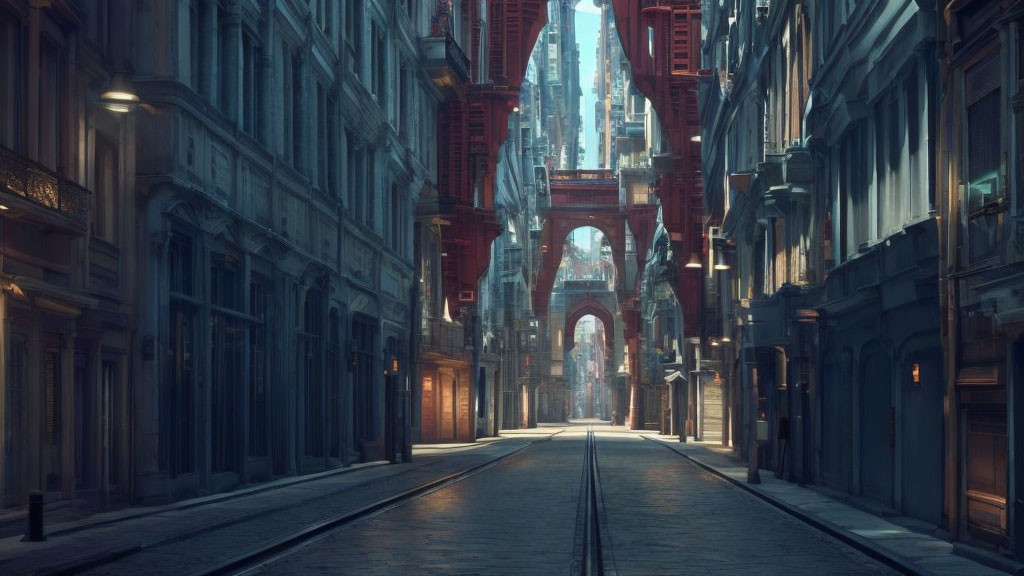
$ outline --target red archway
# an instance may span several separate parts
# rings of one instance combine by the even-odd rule
[[[538,278],[532,294],[534,313],[542,318],[547,316],[551,293],[564,252],[565,240],[574,229],[592,227],[601,231],[611,246],[613,260],[616,270],[616,290],[618,294],[626,290],[625,283],[626,221],[620,209],[618,180],[611,171],[601,170],[557,171],[550,176],[546,202],[543,198],[538,201],[539,216],[544,220],[541,245],[541,262]]]
[[[443,244],[449,257],[443,271],[445,296],[451,302],[473,307],[477,302],[476,286],[489,264],[491,243],[500,232],[494,210],[494,183],[499,149],[507,137],[509,115],[518,103],[519,92],[533,47],[547,19],[547,0],[487,0],[487,67],[472,66],[447,29],[436,28],[431,35],[444,42],[443,56],[426,68],[449,99],[440,106],[438,127],[439,163],[437,216],[450,223]],[[700,322],[700,274],[684,265],[703,248],[703,190],[697,97],[699,76],[701,18],[699,0],[610,0],[618,33],[631,68],[635,85],[652,103],[671,150],[670,167],[661,176],[655,190],[660,199],[664,226],[669,234],[677,266],[673,288],[684,312],[686,336],[698,335]],[[630,403],[641,402],[638,375],[639,329],[640,313],[637,293],[623,289],[619,293],[634,393]],[[482,28],[479,2],[463,2],[461,13],[452,15],[469,31],[468,54],[480,54]],[[639,242],[650,237],[637,227],[653,228],[650,209],[625,215],[638,241],[637,251],[642,257],[647,251]],[[547,294],[534,293],[533,301],[546,311]],[[438,12],[451,7],[450,0],[438,0]],[[550,292],[552,280],[544,279],[539,288]],[[561,250],[561,243],[548,243],[549,249]],[[460,306],[452,306],[453,317],[461,314]],[[488,78],[476,77],[480,70],[487,70]]]
[[[593,316],[602,322],[606,333],[606,348],[610,348],[614,352],[614,341],[615,329],[614,314],[600,301],[591,297],[587,297],[575,304],[566,315],[563,332],[565,339],[564,351],[571,351],[575,346],[575,340],[569,336],[574,330],[577,323],[584,317],[589,315]],[[610,340],[607,337],[610,332],[613,336]]]
[[[451,96],[441,107],[438,140],[441,157],[438,170],[439,216],[451,223],[443,247],[450,256],[458,255],[444,271],[446,297],[453,303],[476,304],[476,284],[489,265],[490,244],[501,231],[494,214],[494,174],[498,159],[498,150],[507,137],[508,118],[516,104],[531,52],[547,19],[547,0],[487,0],[487,78],[474,77],[475,69],[453,41],[446,44],[443,62],[430,72]],[[662,175],[656,190],[662,204],[663,222],[670,235],[679,272],[674,287],[686,319],[686,335],[698,334],[700,274],[684,268],[691,255],[702,250],[703,189],[700,168],[699,120],[697,106],[700,48],[700,2],[696,0],[610,0],[622,46],[629,60],[635,85],[652,102],[671,147],[671,169]],[[468,54],[481,53],[480,2],[463,2],[462,12],[451,17],[461,19],[469,33]],[[633,221],[654,219],[649,213],[626,215],[638,240],[637,253],[643,255],[639,241],[650,236],[639,232]],[[638,316],[626,313],[627,329],[634,330]],[[432,35],[451,38],[447,30],[436,29]],[[438,0],[438,6],[450,6],[449,0]]]

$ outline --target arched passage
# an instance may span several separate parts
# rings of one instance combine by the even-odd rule
[[[453,319],[473,314],[478,297],[476,287],[489,264],[491,243],[500,232],[495,215],[494,196],[499,150],[508,135],[510,114],[517,108],[528,61],[547,18],[546,0],[490,0],[458,3],[440,2],[465,31],[469,23],[486,22],[486,28],[475,28],[458,43],[462,54],[438,60],[439,66],[430,72],[447,99],[439,108],[438,141],[437,201],[421,214],[448,223],[442,249],[450,257],[442,271],[442,292],[451,304]],[[699,334],[700,274],[684,270],[686,262],[700,251],[703,223],[697,90],[700,52],[700,3],[696,0],[660,0],[656,2],[605,0],[600,7],[612,13],[638,89],[652,102],[670,150],[650,188],[660,198],[664,226],[668,230],[677,266],[673,287],[684,312],[686,336]],[[638,373],[640,312],[636,283],[627,289],[625,274],[626,221],[638,237],[637,256],[644,257],[656,209],[634,211],[630,201],[621,204],[617,178],[611,172],[606,184],[578,173],[552,179],[547,199],[538,198],[538,211],[544,221],[540,274],[532,294],[534,314],[541,319],[547,318],[550,294],[568,230],[583,225],[595,225],[599,220],[612,246],[618,275],[616,289],[625,331],[633,390],[639,386]],[[572,214],[551,215],[563,202],[573,204]],[[442,39],[449,31],[438,28],[432,35]],[[465,54],[484,56],[471,65]],[[461,61],[463,66],[449,67],[451,61]]]
[[[614,336],[615,320],[614,316],[603,303],[594,298],[585,298],[568,309],[565,320],[563,333],[567,335],[565,349],[568,353],[575,347],[575,341],[568,336],[573,331],[580,320],[589,315],[594,317],[601,321],[605,328],[606,333],[611,332]],[[615,338],[606,341],[606,347],[614,351]]]
[[[613,349],[609,344],[614,327],[592,314],[584,314],[572,323],[567,323],[571,330],[570,340],[573,346],[564,350],[568,398],[570,402],[569,409],[569,418],[586,419],[607,419],[610,412],[609,407],[612,394],[608,387],[609,357]]]
[[[616,275],[615,288],[617,292],[626,290],[626,219],[620,209],[618,180],[611,171],[578,171],[556,172],[551,176],[548,206],[539,210],[543,219],[540,272],[533,293],[534,312],[539,316],[546,316],[549,308],[550,297],[564,253],[566,240],[573,231],[585,227],[594,227],[602,233],[611,248]]]

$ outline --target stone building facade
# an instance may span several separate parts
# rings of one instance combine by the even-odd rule
[[[1024,303],[1020,289],[1024,267],[1024,184],[1022,180],[1024,141],[1024,5],[1020,2],[944,1],[938,5],[942,45],[938,149],[936,165],[939,212],[945,225],[940,231],[941,292],[945,385],[950,410],[946,422],[946,503],[949,530],[960,539],[987,542],[1024,556],[1024,476],[1019,455],[1022,443],[1020,382],[1024,381]]]
[[[136,384],[136,499],[173,498],[362,461],[407,458],[408,372],[412,342],[413,210],[426,184],[434,179],[436,88],[420,65],[418,39],[428,33],[430,13],[417,3],[367,0],[345,3],[233,2],[199,1],[141,5],[133,15],[139,31],[159,29],[165,34],[139,42],[134,54],[135,84],[147,109],[137,112],[138,149],[139,266]]]
[[[133,357],[132,329],[135,319],[137,240],[133,207],[137,151],[135,118],[106,109],[100,97],[116,83],[130,48],[116,31],[127,23],[117,1],[40,3],[0,1],[0,392],[0,444],[3,464],[0,468],[0,506],[25,505],[30,490],[43,490],[47,501],[63,500],[91,506],[114,505],[129,499],[132,493],[131,374]]]
[[[0,342],[4,506],[23,504],[29,490],[42,489],[54,499],[103,504],[165,501],[367,460],[400,460],[409,456],[410,367],[414,350],[414,208],[437,181],[437,108],[442,96],[421,60],[420,38],[429,37],[433,10],[421,2],[204,0],[134,3],[122,0],[34,2],[1,2],[0,168],[3,283]],[[110,100],[113,89],[132,98]]]
[[[701,99],[708,226],[707,265],[721,265],[704,291],[720,321],[705,335],[733,397],[726,442],[751,460],[751,479],[759,467],[795,482],[818,484],[866,498],[883,507],[943,528],[958,539],[988,542],[1020,556],[1020,482],[1013,382],[1020,379],[1020,302],[1014,289],[1020,277],[1020,5],[1013,2],[802,2],[712,3],[705,7],[704,63],[713,73],[702,80]]]
[[[935,524],[943,523],[945,382],[939,308],[939,227],[934,135],[938,132],[937,12],[932,4],[909,2],[781,2],[729,3],[706,10],[705,65],[716,72],[703,80],[701,105],[708,223],[708,294],[713,316],[704,338],[732,395],[730,440],[753,464],[794,482],[819,484],[872,499],[883,506]]]

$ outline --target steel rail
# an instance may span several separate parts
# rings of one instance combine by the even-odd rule
[[[298,546],[318,534],[350,523],[378,511],[402,503],[425,493],[459,481],[524,450],[539,440],[534,440],[508,453],[466,469],[437,478],[381,499],[362,507],[307,526],[259,547],[251,549],[219,563],[212,568],[199,570],[194,574],[225,574],[287,548]],[[43,567],[32,572],[33,576],[61,576],[79,573],[99,567],[112,564],[130,556],[200,536],[207,533],[252,521],[296,506],[338,496],[358,487],[366,487],[382,479],[370,479],[305,500],[300,503],[290,503],[241,513],[180,531],[154,540],[102,551],[96,554],[69,562]],[[388,478],[396,478],[421,468],[415,468],[394,474]]]

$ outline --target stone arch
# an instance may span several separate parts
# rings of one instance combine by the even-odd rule
[[[571,232],[579,228],[590,227],[597,229],[604,235],[611,247],[613,263],[616,270],[616,292],[624,290],[626,271],[625,259],[626,221],[615,206],[615,213],[609,211],[596,213],[560,211],[550,213],[545,223],[542,242],[541,269],[533,294],[534,311],[541,316],[546,316],[549,306],[551,293],[564,252],[565,242]]]
[[[563,332],[565,336],[565,343],[564,348],[566,352],[571,351],[575,346],[575,341],[569,335],[581,319],[586,316],[591,315],[600,320],[605,328],[606,334],[610,332],[614,337],[610,339],[606,338],[606,348],[614,354],[614,343],[615,317],[604,304],[595,299],[588,298],[579,302],[566,314]]]

